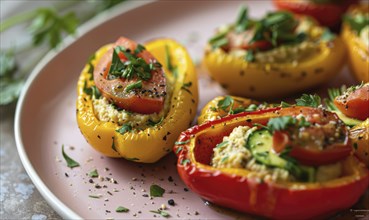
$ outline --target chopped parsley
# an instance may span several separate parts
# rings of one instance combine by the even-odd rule
[[[108,75],[108,79],[113,79],[121,77],[129,80],[133,78],[137,78],[146,81],[151,78],[151,71],[162,66],[158,62],[148,64],[142,57],[138,57],[138,53],[145,49],[142,45],[142,47],[137,46],[136,51],[132,54],[130,50],[126,48],[121,46],[115,47],[113,52],[112,61],[109,71]],[[122,52],[127,59],[126,61],[121,61],[119,54]]]
[[[316,94],[312,95],[307,94],[303,94],[300,98],[296,99],[296,105],[298,106],[302,106],[319,107],[317,106],[321,105],[321,98]]]
[[[101,97],[101,93],[100,92],[96,86],[87,87],[87,81],[84,82],[83,92],[88,95],[94,97],[95,99],[99,99]]]
[[[179,141],[175,142],[175,145],[182,145],[186,144],[190,142],[190,140],[185,140],[187,141]]]
[[[81,165],[80,164],[71,158],[65,153],[64,149],[64,145],[62,145],[62,153],[63,157],[67,163],[67,166],[71,168],[77,167]]]
[[[116,212],[120,213],[123,212],[127,212],[130,210],[127,208],[122,206],[118,206],[116,209]]]
[[[228,141],[224,141],[216,145],[216,148],[220,148],[228,144],[230,142]]]
[[[369,16],[365,16],[364,14],[358,14],[354,15],[347,15],[343,17],[344,21],[348,23],[352,30],[356,32],[358,35],[360,34],[362,29],[369,24]]]
[[[116,130],[118,132],[121,134],[124,134],[128,132],[132,131],[132,126],[129,124],[123,124],[122,127]]]
[[[156,210],[150,210],[150,212],[154,213],[159,214],[163,217],[167,218],[171,216],[170,215],[169,213],[164,211],[160,209]]]
[[[150,126],[153,127],[157,125],[159,125],[163,122],[164,118],[165,117],[161,117],[158,121],[154,121],[150,119],[148,120],[146,124],[148,125],[146,126]]]
[[[234,101],[232,97],[228,96],[226,96],[226,97],[218,102],[217,107],[225,111],[226,109],[230,108],[230,112],[234,103]]]
[[[302,116],[299,120],[291,116],[283,116],[281,117],[273,118],[268,121],[266,128],[272,133],[275,131],[285,130],[287,127],[291,126],[306,127],[310,126],[311,124],[303,117]]]
[[[165,192],[165,189],[164,189],[158,185],[154,184],[150,186],[150,196],[153,197],[162,197]]]
[[[167,69],[173,74],[174,78],[177,78],[178,76],[178,70],[177,66],[174,66],[171,60],[171,57],[169,47],[167,44],[165,47],[165,61]]]
[[[181,160],[180,164],[182,165],[186,165],[191,162],[190,161],[189,159],[184,159],[182,160]]]
[[[327,28],[325,28],[320,38],[323,41],[328,42],[334,40],[336,37],[337,36],[333,33]]]
[[[94,170],[90,171],[88,175],[90,177],[95,178],[99,176],[98,172],[95,168]]]
[[[140,79],[139,81],[132,83],[126,86],[125,91],[126,92],[130,92],[132,90],[137,89],[141,89],[142,87],[142,82]]]

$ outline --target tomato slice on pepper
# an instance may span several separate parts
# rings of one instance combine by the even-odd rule
[[[138,45],[137,43],[129,39],[121,37],[116,41],[115,46],[104,55],[97,64],[94,70],[94,80],[97,87],[105,98],[111,101],[120,108],[130,111],[143,114],[159,113],[163,109],[166,92],[166,79],[164,75],[164,72],[161,66],[151,54],[143,46],[137,51]],[[119,65],[122,63],[128,64],[125,69],[121,69],[122,73],[122,76],[112,77],[109,73],[113,65]],[[118,47],[126,49],[124,52],[120,51],[118,55],[121,61],[116,60],[112,65],[114,57],[114,53]],[[132,71],[130,77],[121,77],[124,75],[124,71]],[[145,72],[150,65],[153,67],[150,72]],[[146,74],[146,78],[140,77],[139,73]]]
[[[331,2],[316,3],[312,1],[292,0],[287,1],[285,0],[273,0],[273,1],[277,8],[284,10],[288,10],[297,14],[302,14],[307,15],[313,17],[319,21],[321,25],[330,27],[334,27],[340,23],[342,14],[346,11],[349,6],[358,2],[358,0],[346,0],[338,2],[334,2],[330,3]]]
[[[283,108],[280,112],[281,116],[289,115],[298,118],[295,124],[288,126],[282,130],[277,130],[273,132],[273,148],[275,152],[280,153],[289,146],[291,149],[288,155],[296,159],[301,163],[307,165],[320,165],[329,164],[341,160],[350,155],[351,150],[352,150],[349,139],[349,130],[339,118],[336,114],[319,108],[301,107],[296,107],[294,108]]]
[[[354,89],[353,90],[349,89],[342,95],[335,98],[334,103],[339,110],[344,114],[349,117],[355,118],[360,120],[364,120],[369,117],[369,83],[365,83],[362,87]]]

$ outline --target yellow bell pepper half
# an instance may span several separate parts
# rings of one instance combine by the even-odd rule
[[[88,73],[89,65],[86,65],[81,74],[78,82],[77,117],[77,121],[81,132],[89,144],[98,151],[109,157],[122,157],[133,161],[145,163],[152,163],[157,161],[171,151],[180,132],[189,127],[195,116],[198,103],[198,92],[197,75],[191,59],[185,48],[173,40],[169,39],[159,39],[147,43],[145,47],[163,66],[167,77],[175,80],[170,103],[171,106],[169,111],[160,124],[138,131],[127,132],[122,134],[116,131],[120,127],[116,123],[100,121],[95,115],[91,96],[84,92],[84,87],[95,85],[90,73]],[[169,52],[172,64],[177,67],[177,75],[175,79],[173,73],[169,71],[164,65],[167,58],[167,52]],[[103,47],[96,52],[95,59],[91,61],[94,66],[105,52],[114,45],[110,44]]]
[[[255,62],[248,62],[242,57],[237,57],[229,54],[219,48],[205,51],[204,62],[210,75],[217,82],[232,95],[241,96],[259,99],[267,99],[281,97],[305,90],[323,83],[333,78],[341,69],[345,60],[345,48],[342,40],[337,37],[333,41],[327,42],[320,42],[318,46],[319,50],[313,58],[300,62],[296,65],[289,63],[271,63],[263,64]]]
[[[240,97],[232,96],[228,96],[232,101],[233,103],[228,106],[224,108],[219,107],[219,103],[223,100],[225,100],[227,96],[219,96],[213,99],[206,104],[201,111],[201,112],[197,120],[198,124],[202,124],[206,122],[215,120],[227,116],[232,109],[246,108],[253,104],[257,105],[261,103],[254,100],[249,99]]]
[[[343,22],[342,37],[346,45],[348,52],[348,62],[351,72],[356,78],[358,81],[369,82],[369,48],[365,45],[357,34],[351,28],[347,22]],[[348,14],[356,12],[363,12],[369,13],[369,4],[365,5],[358,5],[350,8]]]

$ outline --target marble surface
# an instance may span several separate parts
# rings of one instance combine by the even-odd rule
[[[0,109],[0,187],[0,219],[30,219],[34,220],[55,219],[61,219],[59,215],[50,207],[37,190],[24,169],[17,152],[14,136],[14,121],[15,103],[1,108]]]

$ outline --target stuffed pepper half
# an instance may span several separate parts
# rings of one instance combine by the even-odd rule
[[[352,155],[352,145],[349,135],[348,127],[338,118],[336,114],[320,108],[295,106],[284,108],[273,108],[231,115],[193,127],[182,133],[178,140],[174,149],[178,157],[177,167],[181,178],[189,188],[205,199],[216,204],[249,213],[279,219],[309,219],[326,216],[350,207],[355,203],[368,187],[369,181],[369,173],[365,166]]]
[[[230,94],[262,99],[280,97],[316,86],[330,79],[339,72],[344,63],[345,48],[341,40],[334,35],[326,28],[320,26],[312,19],[308,17],[298,17],[288,12],[281,11],[269,13],[261,19],[257,20],[249,18],[247,8],[242,8],[235,23],[219,27],[216,34],[209,41],[205,53],[204,61],[211,77],[221,84]]]
[[[112,157],[122,157],[133,161],[149,163],[156,161],[171,151],[174,143],[181,131],[189,127],[196,113],[198,98],[197,77],[191,60],[186,50],[173,40],[161,39],[150,42],[144,46],[122,37],[115,43],[103,47],[94,54],[83,70],[78,82],[77,119],[80,130],[90,145],[103,154]]]
[[[354,6],[350,8],[344,19],[342,35],[348,51],[348,58],[349,66],[354,76],[360,81],[369,82],[369,4],[360,5]]]

